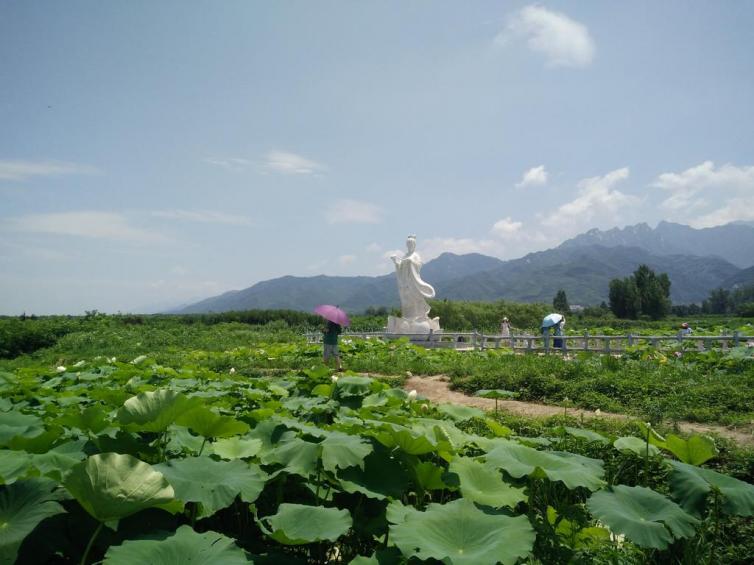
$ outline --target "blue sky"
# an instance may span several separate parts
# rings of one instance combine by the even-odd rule
[[[70,2],[5,0],[0,11],[0,313],[79,313],[89,309],[126,312],[177,305],[286,274],[375,275],[392,270],[388,257],[413,232],[425,261],[444,251],[483,253],[507,259],[550,247],[588,229],[670,220],[701,227],[754,218],[754,3],[748,2],[396,2]]]

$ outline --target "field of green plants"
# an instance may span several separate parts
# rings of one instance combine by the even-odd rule
[[[0,369],[0,563],[438,563],[749,563],[754,561],[754,452],[721,439],[672,432],[674,419],[746,425],[753,416],[754,360],[749,347],[710,352],[637,350],[622,358],[578,355],[572,358],[513,355],[505,351],[428,351],[403,342],[345,340],[341,347],[347,372],[336,374],[320,363],[320,347],[306,344],[299,329],[274,321],[260,327],[240,323],[190,324],[164,319],[132,321],[110,318],[67,321],[66,332],[48,320],[27,321],[29,336],[50,332],[47,341],[21,355],[5,354]],[[447,374],[462,391],[493,397],[513,392],[521,398],[626,412],[642,418],[624,422],[562,416],[542,422],[459,406],[433,404],[399,388],[407,371],[416,375]]]

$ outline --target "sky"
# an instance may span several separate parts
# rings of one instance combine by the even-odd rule
[[[378,275],[392,271],[391,253],[404,252],[406,235],[417,234],[417,249],[425,261],[445,252],[485,254],[508,260],[555,246],[584,231],[668,220],[701,228],[754,218],[754,2],[639,1],[463,2],[439,1],[128,1],[0,1],[0,314],[158,311],[283,275]]]

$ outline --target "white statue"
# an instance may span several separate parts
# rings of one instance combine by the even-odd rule
[[[388,333],[415,334],[424,334],[436,331],[440,331],[439,318],[428,318],[430,307],[426,300],[435,296],[435,291],[433,287],[421,279],[420,273],[422,262],[419,254],[415,251],[417,238],[413,235],[409,235],[406,242],[407,252],[402,258],[394,254],[391,258],[395,265],[401,306],[402,317],[398,318],[391,315],[388,319]]]

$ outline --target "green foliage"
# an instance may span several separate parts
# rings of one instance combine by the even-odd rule
[[[630,318],[635,319],[641,315],[645,315],[654,320],[663,319],[670,311],[670,280],[666,273],[657,275],[646,265],[640,265],[629,278],[611,280],[609,288],[610,310],[619,318]]]
[[[555,311],[565,314],[569,313],[570,311],[569,305],[565,290],[559,289],[556,294],[553,300],[553,307]]]

